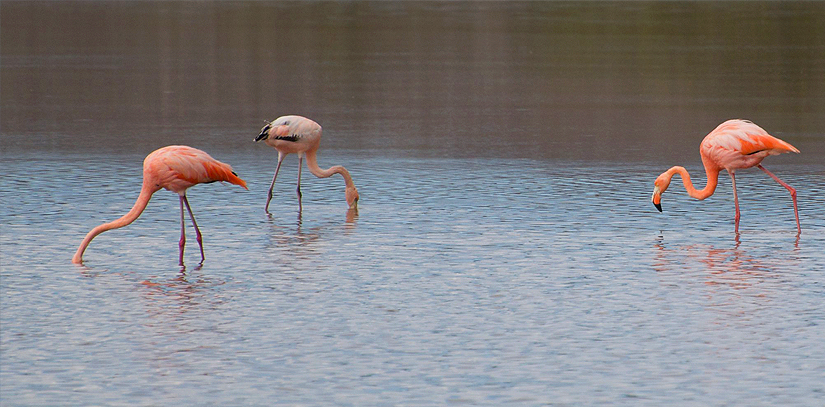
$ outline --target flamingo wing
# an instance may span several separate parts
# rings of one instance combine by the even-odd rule
[[[321,127],[315,122],[302,116],[292,115],[280,117],[265,126],[255,141],[270,139],[294,142],[300,142],[320,134]]]
[[[168,146],[155,151],[148,156],[144,162],[144,174],[148,171],[157,179],[157,185],[181,194],[185,189],[197,184],[224,181],[247,188],[246,183],[233,172],[231,166],[214,159],[206,152],[187,146]]]
[[[296,126],[292,126],[289,124],[284,124],[282,125],[277,125],[272,127],[269,132],[269,137],[274,139],[295,142],[297,142],[307,135],[297,131]]]
[[[784,141],[770,135],[763,129],[750,121],[734,119],[722,123],[703,140],[702,148],[706,150],[721,149],[745,155],[751,155],[761,153],[762,156],[773,155],[789,152],[800,152],[795,147]]]

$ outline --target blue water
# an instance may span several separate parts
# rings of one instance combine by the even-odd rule
[[[357,216],[348,218],[341,179],[304,179],[304,210],[299,216],[292,183],[297,159],[286,162],[271,218],[262,211],[270,173],[253,171],[259,164],[225,153],[251,190],[217,184],[193,187],[188,193],[205,238],[206,261],[201,268],[191,229],[185,271],[177,265],[178,208],[175,194],[158,192],[143,216],[131,226],[99,235],[87,251],[83,267],[68,261],[87,229],[127,212],[139,188],[139,162],[128,165],[116,157],[88,157],[97,170],[84,172],[74,157],[52,156],[7,161],[3,195],[15,201],[1,210],[4,221],[2,237],[2,392],[5,405],[47,404],[218,405],[257,404],[417,405],[440,404],[668,404],[727,405],[750,399],[749,405],[816,405],[822,401],[825,366],[822,307],[825,234],[820,168],[813,172],[790,165],[776,168],[798,187],[803,233],[797,240],[789,196],[758,170],[741,174],[742,234],[733,235],[732,208],[724,179],[717,196],[699,203],[672,190],[662,215],[648,201],[655,170],[629,165],[604,166],[518,160],[471,160],[372,157],[368,165],[350,167],[363,198]],[[64,177],[29,177],[32,165]],[[346,155],[325,154],[323,161],[346,163]]]
[[[0,235],[0,405],[289,405],[817,406],[825,404],[825,210],[823,7],[817,3],[604,3],[28,2],[2,1],[2,23]],[[704,184],[698,144],[721,121],[736,117],[750,119],[802,151],[766,159],[763,165],[797,189],[802,235],[797,235],[789,193],[756,168],[736,175],[742,216],[739,235],[734,234],[731,180],[723,173],[716,194],[702,202],[688,198],[677,178],[663,197],[661,214],[649,202],[655,177],[673,165],[683,165]],[[206,260],[202,263],[188,218],[185,267],[178,265],[179,211],[177,195],[159,190],[137,222],[94,238],[80,267],[69,260],[89,229],[127,213],[139,193],[142,159],[155,148],[186,143],[232,165],[250,189],[217,183],[192,187],[187,193],[203,235]],[[348,167],[362,196],[357,214],[347,210],[342,178],[317,179],[304,169],[302,213],[295,195],[297,157],[286,158],[268,216],[263,209],[278,154],[253,140],[265,120],[285,114],[305,114],[325,126],[318,164]]]

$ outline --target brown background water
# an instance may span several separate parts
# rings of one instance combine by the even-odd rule
[[[324,143],[336,148],[391,150],[419,155],[499,156],[645,161],[684,158],[713,127],[728,118],[748,118],[807,152],[794,160],[820,162],[825,114],[825,6],[817,2],[658,2],[573,3],[551,2],[352,2],[10,2],[4,2],[2,17],[2,124],[5,148],[103,149],[117,151],[178,141],[217,148],[251,148],[247,138],[267,119],[294,112],[313,118],[336,133]]]
[[[818,2],[419,2],[18,2],[0,1],[0,143],[4,176],[0,186],[0,405],[749,405],[821,405],[825,396],[825,310],[825,211],[825,6]],[[704,182],[697,149],[701,139],[723,119],[749,118],[803,151],[767,159],[765,165],[798,189],[803,235],[797,236],[788,192],[755,169],[736,176],[742,212],[741,236],[733,235],[730,181],[724,175],[714,196],[702,202],[691,199],[674,183],[659,214],[649,202],[653,178],[672,164],[682,164]],[[159,191],[137,222],[94,239],[82,268],[69,260],[88,229],[126,213],[140,190],[141,161],[150,151],[168,144],[191,144],[230,164],[249,183],[249,191],[222,184],[199,185],[187,192],[205,239],[206,262],[199,268],[191,228],[185,268],[177,266],[178,202],[174,194]],[[292,113],[307,115],[324,125],[320,165],[345,164],[363,196],[358,215],[347,214],[341,178],[317,179],[303,172],[304,212],[297,213],[294,157],[287,158],[276,186],[272,217],[262,211],[277,156],[272,148],[252,142],[265,120]]]

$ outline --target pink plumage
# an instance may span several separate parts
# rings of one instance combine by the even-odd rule
[[[748,168],[758,165],[766,156],[792,152],[799,153],[798,149],[786,142],[770,135],[763,129],[750,121],[734,119],[724,122],[705,137],[701,144],[700,152],[706,165],[715,165],[721,169],[732,170]]]
[[[297,193],[300,211],[302,207],[301,199],[302,197],[300,185],[301,181],[301,170],[304,154],[306,154],[308,168],[313,175],[320,178],[325,178],[340,173],[346,182],[345,197],[347,203],[352,211],[357,211],[359,194],[349,173],[343,166],[334,166],[324,171],[317,165],[316,154],[320,144],[322,129],[320,125],[314,121],[305,117],[294,115],[287,115],[278,118],[266,124],[254,141],[263,141],[278,151],[278,161],[275,173],[268,192],[268,196],[264,212],[269,213],[268,208],[273,195],[273,188],[283,160],[289,154],[297,154],[299,158]]]
[[[209,183],[219,181],[224,181],[241,186],[246,189],[246,183],[235,174],[229,165],[216,160],[205,152],[188,146],[167,146],[159,149],[151,153],[145,158],[143,166],[143,184],[138,198],[132,209],[125,215],[117,220],[97,226],[87,234],[72,259],[73,263],[82,263],[82,257],[85,250],[94,237],[105,231],[126,226],[138,218],[146,207],[153,194],[162,188],[169,190],[178,194],[180,198],[181,218],[181,238],[179,242],[180,264],[183,265],[183,257],[185,242],[185,231],[183,219],[183,209],[185,205],[195,228],[203,263],[204,257],[202,241],[202,235],[196,223],[187,198],[185,194],[188,188],[200,183]]]
[[[784,141],[772,136],[759,126],[747,120],[734,119],[723,122],[704,138],[700,146],[700,154],[707,176],[707,185],[701,190],[695,190],[685,167],[675,166],[659,176],[655,181],[652,202],[661,213],[661,196],[668,187],[673,176],[678,173],[682,178],[684,186],[691,197],[702,200],[712,195],[718,183],[718,173],[724,169],[730,174],[734,193],[735,211],[735,232],[738,233],[740,214],[735,179],[735,171],[756,166],[787,189],[792,197],[798,232],[801,233],[796,196],[796,190],[763,167],[760,163],[768,156],[790,152],[799,153],[798,149]]]

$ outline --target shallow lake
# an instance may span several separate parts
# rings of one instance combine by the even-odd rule
[[[4,405],[749,405],[819,405],[825,403],[825,209],[825,7],[818,3],[577,3],[27,2],[1,2],[2,36],[2,163],[6,174],[0,186],[0,403]],[[654,178],[672,165],[684,165],[702,185],[705,179],[697,149],[702,138],[723,120],[748,118],[802,151],[766,159],[763,165],[797,189],[802,233],[797,235],[789,193],[756,168],[736,174],[742,215],[739,235],[734,234],[731,180],[722,174],[716,194],[702,202],[688,198],[677,178],[665,195],[661,214],[649,203]],[[179,210],[176,195],[160,190],[134,224],[97,236],[78,267],[69,260],[90,228],[126,214],[141,188],[141,161],[152,150],[170,144],[192,145],[233,166],[250,189],[217,183],[192,187],[187,194],[204,236],[206,261],[202,265],[189,222],[185,267],[178,266]],[[275,169],[277,151],[252,141],[265,122],[283,114],[304,114],[325,126],[318,163],[348,167],[362,196],[357,213],[347,211],[342,178],[319,179],[303,171],[303,211],[297,211],[297,158],[289,155],[279,175],[270,215],[263,213],[267,189]]]

